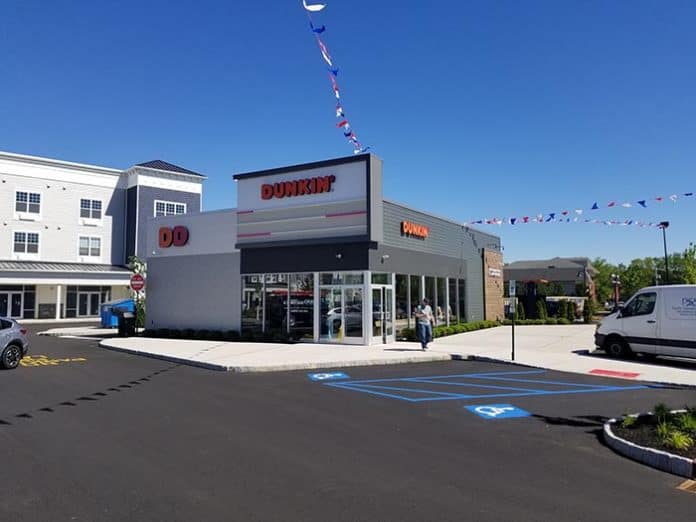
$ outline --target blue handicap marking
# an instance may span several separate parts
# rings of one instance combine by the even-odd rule
[[[326,372],[322,373],[312,373],[308,374],[309,379],[313,381],[320,381],[341,380],[350,378],[346,373],[340,372]]]
[[[479,405],[465,406],[466,409],[486,419],[499,419],[525,417],[532,416],[529,412],[513,406],[509,404],[490,404],[488,405]]]

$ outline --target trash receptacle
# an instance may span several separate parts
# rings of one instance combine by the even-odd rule
[[[118,328],[118,317],[116,311],[117,308],[126,311],[135,312],[135,303],[133,299],[127,298],[129,299],[120,299],[102,303],[100,317],[101,315],[101,328]]]
[[[115,307],[114,312],[118,320],[118,333],[119,337],[131,337],[136,335],[136,318],[135,313]]]

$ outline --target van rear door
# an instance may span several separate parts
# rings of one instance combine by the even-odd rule
[[[665,355],[696,358],[696,285],[685,286],[665,287],[663,291],[662,302],[663,310],[660,314],[660,323],[658,345],[658,354]]]
[[[657,294],[653,290],[636,294],[621,310],[621,315],[622,329],[624,333],[626,341],[630,344],[632,351],[643,353],[657,353],[657,306],[656,308]]]

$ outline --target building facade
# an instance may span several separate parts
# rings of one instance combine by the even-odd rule
[[[503,265],[499,238],[450,221],[382,198],[382,161],[374,155],[366,154],[345,158],[235,175],[239,203],[235,209],[151,220],[148,236],[148,328],[235,330],[247,333],[290,335],[310,341],[367,345],[394,341],[405,328],[414,328],[413,310],[427,296],[441,325],[481,319],[503,319]]]
[[[102,302],[127,296],[130,272],[126,267],[129,256],[136,255],[144,257],[148,217],[200,212],[203,176],[159,160],[138,165],[122,170],[9,153],[0,152],[0,315],[20,319],[52,319],[97,317]]]
[[[551,259],[518,261],[505,265],[505,282],[515,280],[520,284],[524,283],[533,284],[542,284],[553,283],[552,288],[554,295],[577,297],[595,297],[595,287],[594,278],[598,272],[592,265],[589,258],[583,257],[564,258],[556,257]]]

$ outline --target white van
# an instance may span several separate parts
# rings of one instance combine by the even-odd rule
[[[616,357],[625,357],[635,353],[696,358],[696,285],[667,285],[642,288],[623,307],[608,316],[598,325],[595,335],[595,344],[609,355]]]

